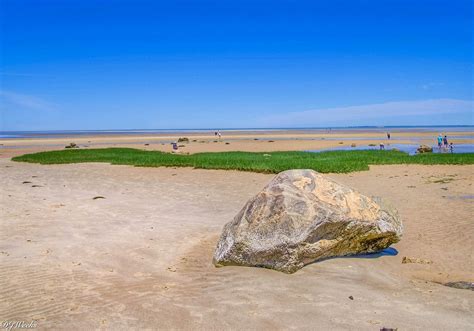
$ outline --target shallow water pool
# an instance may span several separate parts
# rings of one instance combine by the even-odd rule
[[[309,150],[306,152],[321,152],[325,151],[346,150],[379,150],[380,148],[379,146],[359,145],[355,147],[345,146],[313,150]],[[385,150],[390,150],[394,149],[394,148],[412,155],[416,154],[416,151],[420,144],[401,144],[385,144]],[[453,149],[453,153],[474,153],[474,144],[455,144]],[[450,153],[449,149],[442,148],[440,149],[436,146],[431,146],[434,153]]]

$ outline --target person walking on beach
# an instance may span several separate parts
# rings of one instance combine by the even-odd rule
[[[391,135],[390,132],[387,132],[387,139],[390,140],[391,139]]]
[[[217,131],[217,136],[218,134],[219,139],[221,139],[221,132],[219,131]]]
[[[178,146],[177,142],[172,142],[171,145],[172,143],[172,147],[173,151],[177,151],[178,150]]]
[[[443,141],[443,138],[441,134],[440,133],[437,139],[438,145],[438,149],[441,149]]]
[[[450,150],[450,153],[453,153],[453,143],[451,142],[449,146]]]
[[[445,148],[447,149],[449,144],[448,145],[448,140],[446,134],[443,139],[443,143]]]

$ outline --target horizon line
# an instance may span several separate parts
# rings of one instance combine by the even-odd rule
[[[144,129],[140,128],[128,129],[71,129],[31,130],[0,130],[0,133],[23,132],[80,132],[109,131],[114,132],[137,131],[220,131],[258,130],[301,130],[330,129],[356,129],[399,128],[438,128],[461,127],[465,127],[474,128],[474,125],[466,124],[451,124],[443,125],[439,124],[439,125],[379,125],[346,126],[331,126],[309,127],[252,127],[218,128],[211,127],[207,128],[178,128],[162,129],[158,128],[152,129]]]

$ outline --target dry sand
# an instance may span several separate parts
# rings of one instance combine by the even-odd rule
[[[139,168],[101,164],[42,165],[11,162],[7,157],[0,160],[1,195],[0,200],[0,259],[2,270],[0,281],[0,320],[37,320],[39,329],[319,329],[323,330],[352,329],[379,330],[382,326],[404,330],[471,330],[474,323],[474,292],[446,287],[437,283],[449,281],[474,281],[473,258],[474,166],[375,166],[365,172],[330,176],[367,194],[381,196],[397,207],[404,221],[405,233],[401,242],[395,245],[399,255],[374,258],[338,258],[309,265],[292,275],[258,268],[234,267],[215,268],[211,263],[213,251],[223,225],[233,218],[246,201],[270,180],[271,175],[226,171],[163,168]],[[403,256],[432,260],[432,264],[401,264]]]

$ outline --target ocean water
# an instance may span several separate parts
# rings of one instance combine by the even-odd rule
[[[365,127],[345,127],[323,128],[229,128],[221,129],[217,128],[197,129],[141,129],[119,130],[61,130],[39,131],[0,131],[0,139],[33,138],[46,138],[84,136],[130,135],[161,134],[177,134],[182,133],[197,134],[202,133],[214,134],[215,131],[220,130],[223,134],[237,131],[250,133],[295,131],[301,133],[327,133],[336,134],[339,132],[349,133],[372,132],[381,132],[379,133],[391,132],[394,139],[397,139],[395,132],[425,132],[430,131],[441,132],[462,132],[469,131],[474,133],[474,126],[402,126],[372,127],[369,126]],[[341,139],[336,137],[332,137],[328,139]]]

